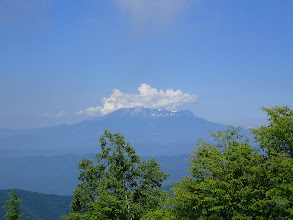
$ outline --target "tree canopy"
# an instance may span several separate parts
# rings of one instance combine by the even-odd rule
[[[211,144],[202,140],[198,142],[197,146],[190,158],[191,164],[189,170],[193,177],[185,177],[174,190],[175,197],[171,200],[172,209],[170,209],[178,219],[274,219],[278,219],[288,217],[293,217],[292,206],[293,190],[292,186],[293,176],[293,163],[292,159],[287,157],[283,154],[273,153],[267,158],[260,154],[248,144],[248,141],[238,134],[238,128],[231,127],[226,131],[211,135],[215,138],[216,144]]]
[[[199,140],[193,152],[190,156],[190,164],[189,171],[192,177],[186,177],[177,183],[176,187],[173,188],[173,194],[160,202],[163,209],[158,209],[150,212],[142,219],[149,220],[156,219],[160,220],[171,219],[182,219],[186,220],[191,219],[293,219],[293,159],[284,152],[271,151],[265,155],[250,146],[247,138],[239,134],[240,128],[228,127],[227,131],[219,131],[215,134],[211,134],[215,142],[209,143],[203,140]]]
[[[267,126],[261,126],[257,129],[252,129],[252,134],[253,132],[255,138],[259,143],[261,148],[265,149],[267,153],[274,151],[285,154],[293,158],[293,111],[287,106],[275,106],[270,108],[261,107],[263,111],[267,112],[269,125]]]
[[[140,157],[136,154],[134,148],[118,133],[113,134],[109,131],[105,130],[104,134],[100,137],[101,153],[97,153],[95,157],[96,161],[85,158],[77,165],[80,172],[79,179],[81,182],[74,191],[74,197],[71,206],[71,214],[63,218],[68,219],[133,219],[131,220],[139,219],[150,210],[159,208],[159,198],[162,192],[160,189],[162,182],[169,176],[160,170],[160,165],[153,159],[141,161]]]

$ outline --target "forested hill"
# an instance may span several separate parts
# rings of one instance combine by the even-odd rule
[[[22,190],[17,190],[18,198],[22,200],[20,209],[24,213],[23,217],[29,217],[29,220],[60,220],[62,216],[68,214],[70,211],[70,207],[72,196],[64,196],[49,194],[51,195],[38,193]],[[9,198],[10,200],[9,194],[10,190],[0,190],[0,219],[5,219],[5,211],[2,207]]]

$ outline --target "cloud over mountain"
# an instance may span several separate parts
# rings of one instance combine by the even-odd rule
[[[75,113],[78,115],[97,116],[101,115],[105,115],[114,111],[121,108],[131,108],[137,106],[143,106],[147,108],[165,108],[171,110],[176,108],[181,105],[188,103],[194,102],[197,100],[197,96],[184,93],[180,90],[167,89],[166,91],[160,90],[153,88],[149,85],[144,83],[138,88],[139,94],[128,94],[124,93],[117,89],[113,89],[113,92],[110,97],[106,98],[106,97],[102,99],[102,106],[93,106]]]

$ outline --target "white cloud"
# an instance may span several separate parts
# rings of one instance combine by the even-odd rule
[[[169,24],[173,22],[176,17],[182,13],[187,7],[190,0],[116,0],[119,7],[124,11],[131,17],[132,21],[137,28],[143,28],[147,25],[162,27],[168,26]]]
[[[194,102],[197,100],[197,96],[184,93],[180,90],[167,89],[166,91],[160,90],[153,88],[149,85],[144,83],[138,88],[139,94],[126,94],[117,89],[113,89],[113,92],[111,96],[107,98],[106,97],[102,99],[102,106],[89,107],[87,109],[76,112],[76,115],[85,115],[93,117],[101,115],[105,115],[114,111],[121,108],[129,108],[138,106],[142,106],[148,108],[165,108],[169,110],[173,110],[179,106],[188,103]]]
[[[52,114],[44,113],[43,115],[44,117],[53,118],[61,118],[67,116],[67,113],[63,111],[61,111],[56,114]]]

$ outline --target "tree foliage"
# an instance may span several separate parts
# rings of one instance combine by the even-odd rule
[[[287,106],[274,106],[276,107],[268,108],[262,107],[262,110],[266,111],[268,116],[269,126],[261,126],[257,129],[252,129],[252,133],[255,135],[255,139],[259,142],[261,148],[265,149],[268,153],[272,151],[277,151],[275,152],[283,153],[293,158],[293,111]]]
[[[193,153],[190,157],[191,164],[189,170],[193,177],[186,177],[178,183],[176,188],[174,188],[174,197],[169,198],[169,206],[166,210],[178,219],[280,219],[293,217],[292,207],[293,191],[293,163],[292,159],[281,153],[273,152],[266,156],[260,154],[248,144],[248,140],[238,133],[239,128],[229,127],[227,131],[220,131],[216,134],[212,134],[215,140],[214,144],[208,143],[202,140],[199,141]]]
[[[74,197],[71,206],[71,214],[64,219],[139,219],[150,210],[158,208],[159,204],[159,199],[162,192],[160,189],[162,182],[169,176],[160,170],[160,165],[153,159],[141,161],[139,156],[135,152],[134,148],[118,133],[113,134],[105,129],[104,135],[100,136],[101,152],[95,155],[96,162],[85,158],[77,165],[80,171],[79,179],[81,182],[74,191]]]
[[[5,202],[8,204],[3,206],[3,207],[6,211],[5,219],[10,220],[16,220],[20,219],[20,215],[21,216],[24,214],[20,211],[19,207],[19,203],[20,205],[21,201],[22,200],[18,199],[16,190],[12,189],[10,193],[9,192],[10,198],[10,199]]]

